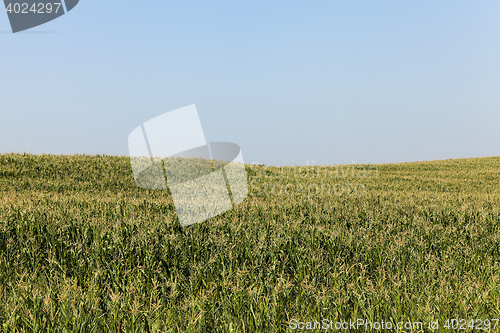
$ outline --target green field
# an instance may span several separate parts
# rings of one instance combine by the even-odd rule
[[[314,322],[323,320],[342,321],[361,318],[375,322],[438,321],[443,332],[446,319],[491,320],[491,331],[500,331],[493,320],[500,319],[500,157],[364,166],[325,167],[296,175],[297,168],[285,169],[247,166],[250,195],[235,209],[199,224],[181,229],[168,191],[139,189],[134,183],[129,157],[97,156],[65,156],[0,154],[0,330],[6,332],[265,332],[292,331],[290,321]],[[320,185],[333,190],[320,192]]]

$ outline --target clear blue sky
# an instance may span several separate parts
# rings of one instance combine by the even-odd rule
[[[195,103],[208,141],[228,141],[241,145],[245,161],[278,165],[321,164],[397,162],[500,155],[500,1],[423,0],[323,1],[108,1],[82,0],[75,9],[58,19],[23,33],[11,34],[7,14],[0,12],[0,152],[128,155],[127,137],[136,126],[162,113]]]

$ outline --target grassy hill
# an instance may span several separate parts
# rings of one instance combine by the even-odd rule
[[[500,157],[364,166],[338,166],[306,168],[273,168],[262,166],[247,166],[250,194],[237,208],[202,223],[181,229],[168,191],[139,189],[134,183],[129,158],[108,156],[64,156],[0,154],[0,325],[2,331],[95,332],[265,332],[290,331],[292,318],[302,322],[358,320],[402,322],[439,320],[441,329],[447,319],[500,319]]]

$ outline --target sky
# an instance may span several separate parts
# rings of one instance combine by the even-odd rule
[[[166,112],[192,104],[196,105],[207,141],[227,141],[240,145],[246,163],[275,165],[396,163],[500,155],[500,1],[425,0],[263,1],[108,1],[82,0],[72,11],[55,20],[24,32],[12,34],[6,12],[0,13],[0,153],[21,152],[37,154],[91,154],[128,155],[128,135],[139,125]]]

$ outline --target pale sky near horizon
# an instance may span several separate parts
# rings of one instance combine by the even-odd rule
[[[22,33],[12,34],[6,12],[0,14],[0,60],[0,152],[128,155],[127,138],[131,131],[145,121],[172,110],[196,103],[207,141],[228,141],[240,145],[245,161],[276,165],[305,165],[308,161],[317,165],[357,163],[386,163],[500,155],[500,1],[421,0],[333,1],[160,1],[138,2],[82,0],[72,11],[56,20]]]

